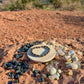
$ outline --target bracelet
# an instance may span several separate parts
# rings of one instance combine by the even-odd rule
[[[49,48],[46,46],[39,46],[41,47],[36,47],[32,48],[31,52],[34,56],[38,57],[42,57],[46,55],[50,52],[50,48]],[[36,48],[47,48],[49,50],[43,55],[38,55],[33,53],[33,49],[35,49]]]

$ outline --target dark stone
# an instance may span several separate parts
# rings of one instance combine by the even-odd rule
[[[24,69],[27,67],[24,65],[22,65],[21,68]]]
[[[24,56],[21,54],[16,54],[14,55],[16,59],[18,59]]]
[[[19,83],[19,80],[17,79],[13,82],[15,83]]]
[[[34,73],[38,73],[36,74],[40,73],[38,74],[42,73],[38,70],[34,70],[33,74]]]
[[[47,78],[49,75],[50,74],[46,74]]]
[[[21,70],[18,70],[14,73],[21,75],[22,75],[22,74]]]
[[[15,70],[20,70],[21,68],[21,66],[16,66],[18,67],[13,67],[14,70],[17,71]]]
[[[11,72],[9,73],[8,74],[9,78],[12,79],[14,78],[14,76]]]
[[[7,63],[6,61],[3,65],[4,68],[7,69]]]
[[[18,53],[22,52],[23,49],[21,47],[18,51]]]
[[[8,63],[4,63],[4,68],[10,70],[8,69],[12,69],[13,66],[12,65],[9,61]]]
[[[11,81],[9,81],[8,84],[13,84],[13,82]]]
[[[41,77],[39,80],[39,82],[43,82],[44,80],[45,79]]]
[[[19,74],[15,74],[14,77],[16,79],[17,79],[21,76]]]
[[[33,74],[35,78],[36,77],[39,75],[36,73]]]
[[[30,68],[30,64],[26,63],[25,64],[26,69]]]

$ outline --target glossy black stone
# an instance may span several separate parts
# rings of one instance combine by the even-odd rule
[[[34,73],[33,76],[36,77],[39,75],[36,73]]]
[[[18,51],[18,53],[22,52],[23,49],[21,47]]]
[[[33,74],[34,73],[38,73],[37,74],[39,73],[40,75],[40,71],[38,70],[34,70]]]
[[[24,65],[22,65],[21,68],[24,69],[27,67]]]
[[[25,64],[26,69],[30,68],[30,64],[26,63]]]
[[[46,74],[47,78],[49,75],[50,74]]]
[[[43,82],[44,80],[45,79],[41,77],[39,80],[39,82]]]
[[[4,68],[10,70],[8,69],[12,69],[13,65],[12,67],[12,63],[8,62],[7,64],[7,62],[3,64]]]
[[[16,54],[13,56],[17,59],[21,58],[22,57],[24,56],[21,54]]]
[[[22,75],[22,74],[21,70],[18,70],[14,73],[21,75]]]
[[[8,84],[13,84],[13,81],[9,81]]]
[[[13,81],[9,81],[8,84],[13,84]]]
[[[14,78],[14,76],[11,72],[9,73],[8,74],[9,78],[12,79]]]
[[[16,79],[17,79],[21,76],[19,74],[15,74],[14,77]]]
[[[25,73],[27,69],[23,69],[22,72]]]
[[[25,44],[20,48],[18,52],[27,52],[29,48],[33,46],[32,44],[28,43],[26,44]]]
[[[15,83],[19,83],[19,80],[17,79],[13,82]]]

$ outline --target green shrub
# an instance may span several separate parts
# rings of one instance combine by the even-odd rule
[[[12,3],[9,7],[9,10],[13,11],[14,10],[25,10],[26,8],[26,4],[31,2],[33,0],[18,0],[14,3],[13,4],[13,0],[11,0],[11,4]]]
[[[62,1],[60,0],[49,0],[50,3],[53,4],[55,9],[58,8],[60,8],[62,5]]]
[[[53,0],[53,4],[55,8],[59,8],[63,5],[62,4],[61,0]]]
[[[53,9],[54,10],[59,8],[61,10],[62,9],[63,10],[67,10],[72,11],[72,10],[84,8],[84,0],[47,0],[47,2],[45,3],[40,3],[39,0],[11,0],[11,4],[7,6],[5,6],[4,10],[12,10],[10,11],[17,10],[22,10],[34,8],[46,9],[51,10]],[[16,2],[15,3],[15,1],[16,1]],[[82,6],[82,7],[81,8],[81,6]],[[1,10],[1,9],[0,8],[0,10]]]

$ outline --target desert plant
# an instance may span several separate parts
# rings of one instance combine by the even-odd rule
[[[61,0],[53,0],[53,4],[55,8],[59,8],[63,5],[62,4]]]

